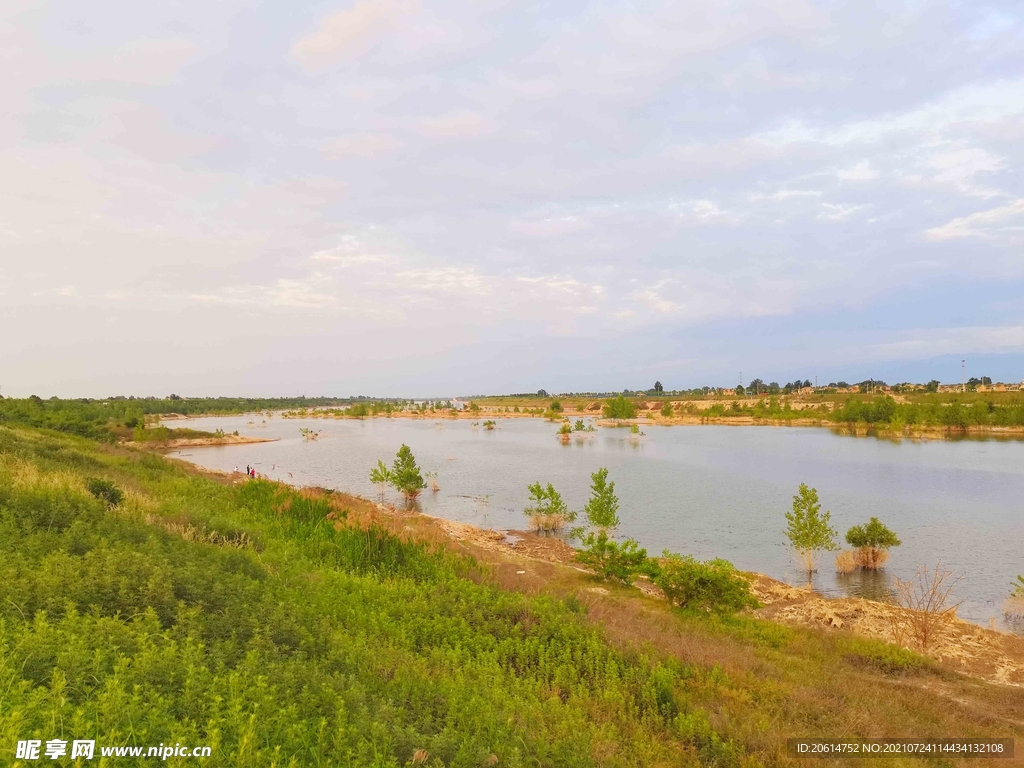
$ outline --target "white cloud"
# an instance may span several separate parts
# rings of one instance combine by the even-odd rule
[[[478,137],[493,133],[497,129],[497,125],[493,120],[474,112],[465,110],[435,117],[422,119],[414,125],[413,130],[425,137],[440,139],[457,139]]]
[[[871,207],[867,204],[856,205],[850,204],[836,204],[824,202],[821,205],[825,210],[819,214],[818,218],[831,221],[843,221],[849,218],[853,213]]]
[[[359,54],[377,38],[385,33],[403,17],[415,13],[418,9],[418,1],[400,2],[396,0],[362,0],[349,9],[338,11],[320,20],[313,31],[296,41],[292,48],[292,54],[306,70],[314,71],[339,61]]]
[[[862,160],[855,165],[837,171],[837,177],[843,181],[867,181],[877,179],[880,175],[878,171],[872,168],[868,160]]]
[[[401,142],[387,134],[365,134],[336,139],[324,145],[322,151],[326,156],[334,158],[342,158],[352,156],[367,158],[375,158],[393,152],[402,146]]]
[[[992,238],[1004,232],[1020,232],[1024,227],[1024,199],[1019,199],[1009,204],[954,219],[943,225],[926,230],[926,236],[933,240],[945,240],[964,237]],[[1019,220],[1020,224],[1012,225],[1007,223]]]

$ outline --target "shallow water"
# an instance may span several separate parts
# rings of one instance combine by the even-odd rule
[[[272,443],[184,449],[171,454],[207,467],[226,471],[252,464],[262,475],[300,485],[318,485],[372,497],[378,492],[367,476],[379,458],[389,464],[402,443],[410,445],[423,471],[436,471],[440,492],[425,491],[418,504],[425,513],[496,529],[523,529],[528,483],[552,482],[572,509],[582,509],[589,492],[590,473],[607,466],[620,498],[621,537],[634,537],[653,554],[667,549],[701,558],[725,557],[742,569],[760,572],[797,584],[806,583],[786,546],[784,516],[801,481],[817,488],[822,505],[841,534],[873,515],[882,519],[903,540],[883,572],[837,576],[827,554],[812,582],[823,594],[884,597],[890,576],[911,577],[918,562],[932,566],[939,561],[962,577],[955,590],[962,617],[987,625],[992,618],[1004,628],[1002,606],[1018,573],[1024,572],[1024,442],[891,442],[838,435],[822,428],[698,426],[674,427],[645,426],[646,437],[633,438],[626,429],[604,428],[563,445],[554,435],[557,426],[539,419],[501,419],[491,432],[468,421],[392,419],[342,420],[290,420],[244,416],[188,419],[189,427],[281,439]],[[317,441],[306,441],[299,435],[301,426],[323,431]]]

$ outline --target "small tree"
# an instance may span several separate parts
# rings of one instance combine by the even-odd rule
[[[901,546],[901,542],[893,532],[875,517],[871,517],[869,522],[863,525],[851,527],[846,534],[845,539],[849,544],[857,549],[858,564],[864,569],[876,569],[882,566],[889,558],[888,548]]]
[[[671,402],[667,401],[661,406],[660,412],[663,417],[670,417],[673,415],[673,411]]]
[[[383,500],[386,485],[390,484],[392,479],[391,472],[382,460],[378,460],[378,465],[370,470],[370,481],[379,486],[379,493],[382,500]]]
[[[550,405],[549,409],[554,412],[559,413],[563,411],[563,406],[558,399],[553,399]]]
[[[662,393],[664,390],[662,383],[660,381],[656,381],[653,388],[654,392],[658,393]]]
[[[637,409],[635,404],[621,395],[616,398],[606,401],[603,407],[603,414],[606,418],[621,419],[626,419],[635,418],[637,413]]]
[[[815,554],[819,551],[833,551],[837,549],[835,529],[830,526],[830,511],[822,513],[816,489],[810,488],[805,484],[800,484],[799,493],[793,497],[793,511],[785,513],[788,524],[786,534],[795,552],[809,575],[817,570]]]
[[[607,531],[618,527],[619,521],[617,513],[619,505],[619,501],[614,491],[615,483],[608,481],[608,468],[601,468],[596,472],[592,474],[591,496],[584,509],[586,517],[590,525],[600,531]]]
[[[427,486],[423,478],[410,448],[403,443],[398,451],[390,473],[390,484],[403,494],[408,502],[413,499]]]
[[[547,533],[556,531],[575,520],[577,516],[576,512],[569,510],[561,496],[549,482],[545,488],[538,482],[528,486],[532,504],[524,510],[524,514],[529,518],[537,531]]]

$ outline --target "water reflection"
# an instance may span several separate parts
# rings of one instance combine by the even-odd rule
[[[836,574],[837,585],[849,596],[878,601],[891,601],[893,597],[890,578],[885,569],[859,569],[851,574]]]

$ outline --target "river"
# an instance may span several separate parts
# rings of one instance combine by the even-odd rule
[[[581,510],[589,494],[590,473],[607,466],[621,502],[619,537],[634,537],[653,555],[667,549],[704,559],[723,556],[741,569],[760,572],[796,584],[806,583],[785,543],[785,516],[801,481],[815,487],[841,538],[849,527],[876,515],[903,540],[883,572],[837,576],[827,554],[812,582],[825,595],[881,596],[891,576],[910,578],[919,562],[933,567],[938,561],[961,577],[954,591],[961,617],[987,626],[992,619],[1005,628],[1002,606],[1018,573],[1024,572],[1024,441],[892,441],[844,436],[823,428],[746,426],[643,426],[646,436],[632,437],[627,429],[603,428],[563,445],[555,436],[557,425],[538,419],[504,419],[491,431],[465,420],[437,419],[301,420],[247,416],[182,419],[169,424],[279,439],[275,442],[185,449],[169,454],[203,466],[226,471],[252,464],[260,474],[298,485],[317,485],[371,497],[378,493],[368,474],[379,458],[390,464],[401,443],[410,445],[423,471],[437,472],[438,492],[425,491],[417,504],[428,514],[497,529],[524,529],[529,483],[551,481],[572,509]],[[302,427],[322,431],[318,440],[306,440],[299,434]]]

